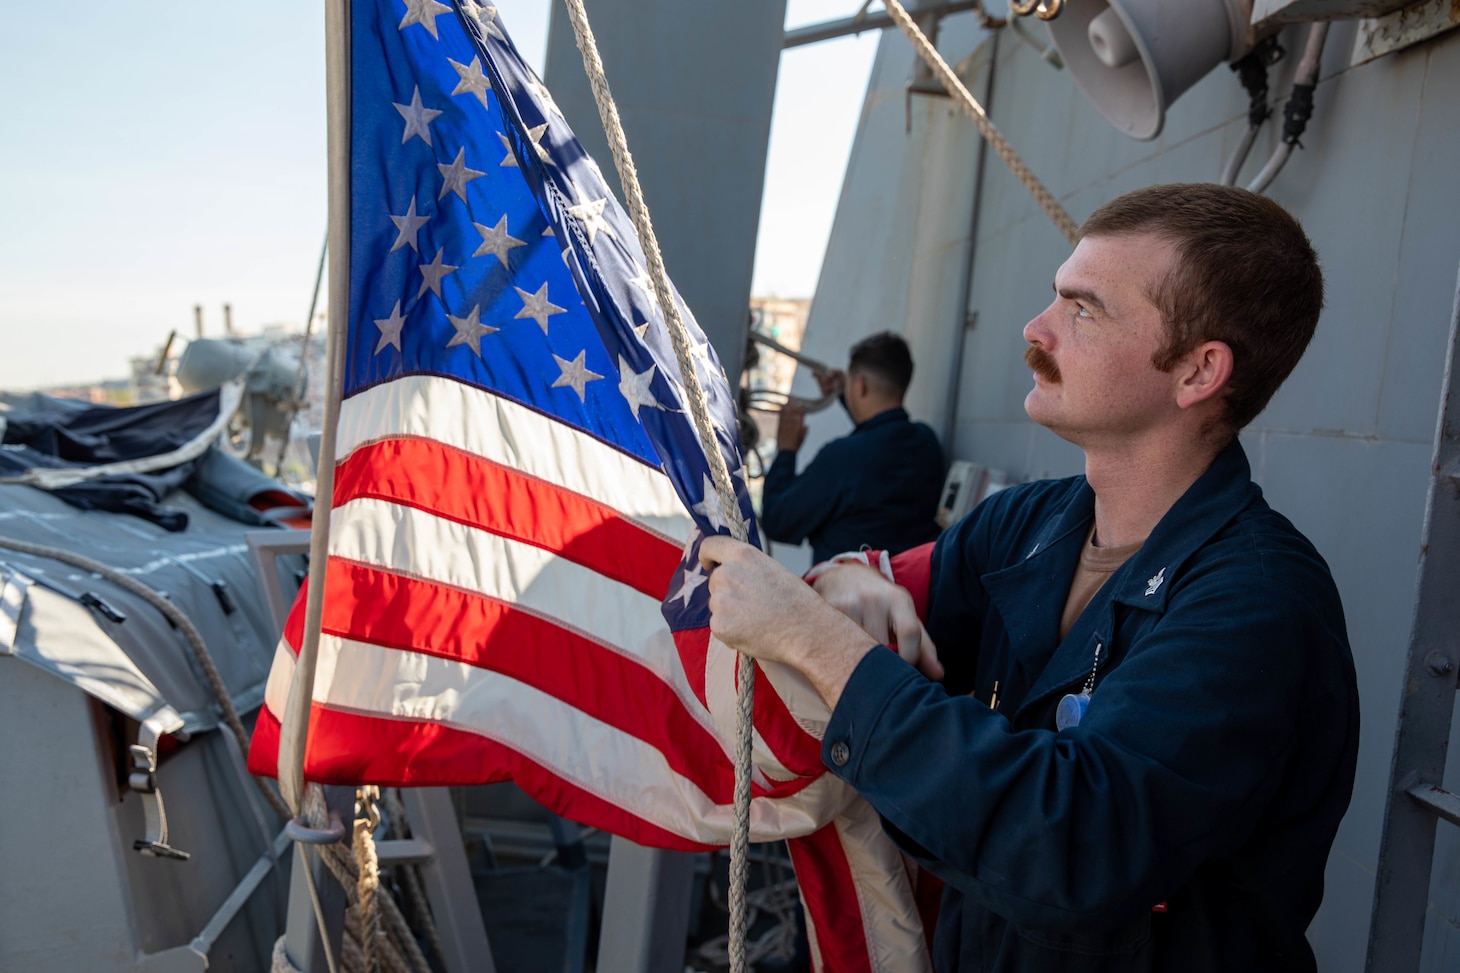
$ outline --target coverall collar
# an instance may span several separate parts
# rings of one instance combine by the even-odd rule
[[[903,406],[894,406],[870,417],[855,426],[854,433],[893,422],[898,421],[906,421],[910,417]]]
[[[1142,546],[1101,589],[1062,641],[1058,633],[1059,619],[1093,515],[1095,494],[1083,477],[1075,479],[1065,508],[1048,526],[1017,564],[985,574],[981,579],[1003,620],[1017,661],[1026,669],[1020,682],[1030,690],[1022,699],[1009,700],[1021,709],[1082,678],[1091,670],[1095,643],[1103,643],[1108,660],[1116,603],[1149,612],[1165,612],[1174,577],[1186,560],[1261,493],[1251,481],[1248,460],[1236,440],[1217,456],[1213,463],[1164,516]],[[1044,591],[1043,597],[1030,599],[1030,590]]]

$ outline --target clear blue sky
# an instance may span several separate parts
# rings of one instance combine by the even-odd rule
[[[193,305],[203,304],[207,332],[221,335],[223,303],[232,303],[235,328],[251,332],[271,323],[303,327],[325,227],[325,153],[322,0],[257,0],[244,4],[153,5],[121,0],[66,9],[40,4],[14,5],[0,34],[0,82],[12,94],[0,140],[0,208],[6,229],[0,239],[0,389],[15,390],[124,377],[129,356],[154,354],[172,330],[193,335]],[[781,61],[753,290],[757,295],[812,296],[841,182],[823,175],[843,171],[876,45],[876,33],[786,51]],[[541,69],[551,0],[495,0],[523,55]],[[851,15],[858,0],[789,0],[788,26]]]

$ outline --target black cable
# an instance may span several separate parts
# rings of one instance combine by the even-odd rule
[[[1316,84],[1295,84],[1289,98],[1284,107],[1284,124],[1282,140],[1285,144],[1303,148],[1300,139],[1313,112],[1313,96],[1316,88]]]
[[[1248,121],[1250,127],[1260,127],[1272,113],[1267,103],[1268,95],[1268,68],[1282,59],[1286,52],[1274,37],[1269,37],[1255,46],[1248,54],[1231,64],[1231,69],[1236,72],[1243,87],[1249,95]]]

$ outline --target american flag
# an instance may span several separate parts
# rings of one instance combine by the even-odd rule
[[[732,817],[736,655],[709,637],[706,578],[696,559],[700,535],[729,531],[687,406],[679,369],[633,227],[540,80],[518,55],[492,6],[431,0],[358,0],[352,6],[350,302],[321,636],[304,767],[306,778],[325,783],[442,786],[512,779],[557,814],[657,847],[704,850],[728,843]],[[789,839],[823,970],[926,969],[920,925],[899,857],[866,804],[821,765],[819,736],[829,714],[812,689],[792,673],[765,666],[757,681],[751,840]],[[721,454],[734,477],[740,516],[758,543],[737,443],[734,403],[716,354],[680,301]],[[302,593],[278,648],[249,759],[253,772],[276,775],[280,724],[304,627]]]

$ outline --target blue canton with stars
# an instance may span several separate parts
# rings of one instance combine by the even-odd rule
[[[521,60],[493,6],[466,0],[455,6],[431,0],[363,0],[352,5],[351,263],[349,340],[345,368],[345,397],[407,374],[444,376],[510,398],[666,471],[701,532],[728,533],[688,409],[678,366],[632,225],[536,75]],[[759,544],[739,455],[733,399],[717,357],[678,294],[674,296],[695,350],[694,363],[753,544]],[[682,591],[682,573],[670,587]]]

